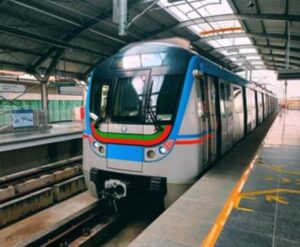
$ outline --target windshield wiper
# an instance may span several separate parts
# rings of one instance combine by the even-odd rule
[[[95,128],[100,128],[102,122],[100,122],[103,118],[104,114],[106,111],[106,103],[103,107],[101,112],[99,116],[98,116],[94,125]]]
[[[153,124],[154,124],[156,130],[158,131],[162,131],[162,129],[160,125],[159,126],[158,121],[156,117],[155,113],[152,108],[153,107],[151,103],[151,94],[149,94],[148,99],[147,110],[148,108],[148,114],[149,114]]]

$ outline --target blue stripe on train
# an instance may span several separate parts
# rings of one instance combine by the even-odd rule
[[[140,146],[121,145],[115,144],[108,144],[107,147],[107,158],[113,159],[124,160],[139,162],[142,162],[144,159],[144,147]]]
[[[192,73],[194,69],[197,69],[197,60],[199,59],[196,56],[192,57],[189,63],[186,75],[184,82],[181,99],[179,106],[178,111],[176,118],[170,137],[172,139],[176,139],[178,136],[183,119],[184,115],[189,99],[194,79],[193,77],[193,73]]]

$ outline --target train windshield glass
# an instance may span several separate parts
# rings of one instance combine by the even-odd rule
[[[146,81],[146,76],[138,76],[130,78],[119,78],[118,81],[115,95],[112,120],[124,120],[135,121],[133,120],[139,121],[141,112],[142,102],[145,89]]]
[[[98,83],[93,83],[91,92],[90,117],[95,121],[95,125],[99,126],[107,117],[113,122],[122,123],[153,124],[155,125],[169,123],[173,121],[178,102],[181,87],[182,77],[175,75],[153,75],[148,81],[148,77],[144,75],[138,75],[140,76],[126,77],[117,79],[113,94],[109,94],[111,85],[111,81],[105,81]]]
[[[148,110],[146,116],[146,122],[151,122],[151,114],[153,114],[158,122],[171,121],[175,112],[177,104],[177,98],[178,100],[181,79],[177,76],[165,75],[159,75],[155,76],[152,76],[151,84],[150,101],[148,105]]]
[[[106,115],[107,105],[107,99],[110,85],[110,81],[103,81],[101,82],[92,84],[91,96],[90,111],[90,116],[93,120],[98,122],[104,119],[105,119]]]

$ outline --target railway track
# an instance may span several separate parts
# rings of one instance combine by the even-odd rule
[[[71,246],[94,246],[98,245],[110,237],[126,224],[125,216],[121,214],[117,214],[113,212],[112,208],[106,200],[101,200],[94,203],[85,209],[72,216],[63,222],[56,225],[50,230],[25,243],[24,246],[36,247],[44,246],[42,247]]]
[[[86,188],[83,177],[81,164],[82,156],[79,156],[72,158],[24,171],[14,174],[0,177],[0,228],[56,203],[85,190]]]

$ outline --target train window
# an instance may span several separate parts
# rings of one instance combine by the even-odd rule
[[[179,92],[181,79],[180,77],[171,75],[158,75],[156,76],[152,76],[151,95],[150,105],[149,106],[155,114],[158,121],[170,121],[174,115],[177,104],[177,100]],[[146,120],[147,122],[151,121],[149,114],[147,114]]]
[[[230,84],[226,84],[226,103],[225,105],[227,114],[230,115],[232,114],[232,93],[231,86]]]
[[[106,116],[106,111],[107,99],[109,90],[109,86],[110,82],[108,81],[105,81],[101,82],[93,82],[92,85],[91,95],[90,108],[90,117],[94,120],[96,121],[99,117],[101,118],[105,118]]]
[[[140,115],[140,110],[142,103],[142,98],[144,94],[146,80],[146,76],[137,76],[132,78],[119,78],[117,84],[115,95],[114,105],[113,110],[113,120],[138,120]]]
[[[220,83],[220,112],[222,116],[225,116],[226,114],[225,110],[226,98],[226,88],[224,83]]]
[[[152,53],[136,55],[132,55],[128,56],[118,57],[113,60],[112,65],[111,64],[112,69],[129,69],[145,67],[151,67],[160,66],[165,64],[165,59],[166,55],[165,51],[160,53]]]
[[[263,101],[262,103],[262,97],[261,93],[257,92],[257,101],[259,108],[262,108]]]
[[[234,109],[235,113],[238,113],[243,112],[243,100],[242,89],[241,87],[233,86],[233,90],[234,104]]]
[[[151,53],[147,54],[141,54],[142,67],[149,67],[156,66],[160,66],[165,63],[164,62],[166,55],[166,53]]]
[[[253,90],[247,88],[246,90],[247,98],[247,109],[249,110],[253,108],[255,108],[255,95]]]
[[[112,67],[114,69],[126,69],[141,68],[141,66],[140,55],[133,55],[129,56],[119,57],[113,60]]]

